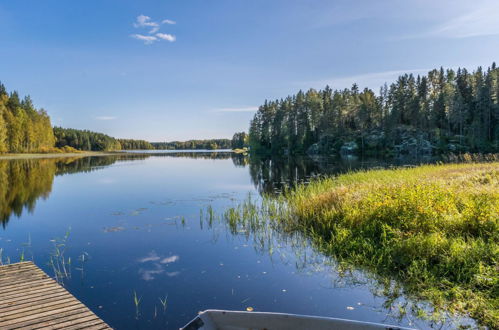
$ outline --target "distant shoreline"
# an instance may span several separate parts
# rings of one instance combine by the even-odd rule
[[[58,158],[81,157],[100,156],[125,155],[152,155],[164,153],[187,153],[192,152],[196,153],[219,152],[231,153],[235,151],[228,149],[216,149],[212,150],[196,149],[179,149],[175,150],[154,150],[152,153],[151,150],[143,150],[109,151],[87,151],[75,153],[27,153],[5,154],[0,154],[0,160],[29,159],[37,159]]]
[[[101,156],[107,156],[119,154],[125,154],[122,152],[95,152],[85,151],[87,152],[71,153],[50,153],[44,154],[32,153],[8,154],[0,155],[0,160],[26,159],[33,159],[54,158],[59,158],[78,157]]]

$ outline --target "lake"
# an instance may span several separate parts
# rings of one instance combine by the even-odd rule
[[[226,152],[163,152],[78,158],[11,160],[0,160],[0,243],[2,262],[32,260],[48,274],[56,277],[67,289],[111,326],[118,329],[176,329],[188,322],[200,311],[207,309],[245,310],[250,307],[257,311],[299,313],[428,328],[433,323],[399,311],[408,303],[402,296],[390,302],[380,291],[372,277],[359,271],[345,273],[330,259],[313,250],[305,240],[276,233],[261,233],[256,230],[231,230],[222,217],[224,211],[249,197],[257,201],[262,193],[276,194],[297,182],[307,182],[311,177],[336,173],[359,167],[386,166],[385,162],[360,162],[354,159],[338,160],[301,158],[289,159],[254,159]],[[137,307],[134,302],[135,295],[140,301]]]

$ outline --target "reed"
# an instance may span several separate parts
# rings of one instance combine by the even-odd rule
[[[288,230],[298,230],[307,235],[320,250],[342,262],[365,268],[380,275],[397,280],[409,295],[430,301],[436,308],[470,315],[481,324],[495,329],[499,326],[499,162],[488,163],[437,165],[429,165],[406,169],[363,171],[315,181],[306,186],[301,186],[280,198],[288,210],[282,217]]]
[[[266,247],[272,256],[275,234],[285,238],[301,236],[301,242],[310,242],[316,251],[333,258],[340,269],[359,269],[373,275],[385,290],[385,296],[394,300],[402,293],[416,301],[432,303],[433,311],[416,310],[420,314],[431,314],[429,318],[436,319],[439,313],[469,315],[480,324],[492,328],[499,328],[499,162],[481,163],[428,165],[411,168],[363,171],[314,180],[309,185],[300,185],[278,197],[265,197],[262,202],[255,203],[249,198],[237,206],[225,211],[224,220],[232,233],[252,238],[257,246]],[[405,307],[399,310],[405,314]]]
[[[63,284],[65,279],[71,278],[71,257],[66,258],[65,254],[66,252],[68,239],[70,237],[70,227],[62,238],[56,238],[51,240],[53,244],[53,248],[50,254],[49,263],[54,273],[54,276],[57,282]]]
[[[167,295],[163,298],[165,299],[159,298],[159,299],[163,309],[163,313],[166,313],[167,305],[167,301],[168,295]]]
[[[135,316],[136,320],[138,320],[140,316],[140,306],[141,298],[138,297],[136,291],[134,291],[133,300],[135,308]]]

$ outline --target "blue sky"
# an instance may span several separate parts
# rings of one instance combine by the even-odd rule
[[[499,1],[435,0],[402,1],[268,0],[153,0],[149,1],[127,0],[0,0],[0,79],[8,89],[31,95],[36,105],[48,111],[55,125],[99,131],[118,137],[140,138],[155,141],[196,138],[231,137],[235,131],[246,130],[256,107],[266,99],[280,98],[302,89],[321,88],[328,84],[335,88],[350,87],[353,82],[377,90],[384,81],[390,82],[403,72],[423,73],[435,67],[467,67],[488,66],[499,58]]]

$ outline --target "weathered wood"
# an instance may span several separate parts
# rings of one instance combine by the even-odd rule
[[[44,272],[31,262],[23,262],[14,264],[0,266],[0,329],[93,329],[97,330],[106,329],[111,329],[108,325]]]
[[[33,326],[40,325],[42,328],[45,321],[46,322],[54,319],[54,315],[48,315],[50,316],[40,317],[38,319],[32,320],[28,320],[21,322],[16,323],[9,326],[4,327],[4,329],[8,330],[13,329],[26,329]],[[56,318],[60,317],[61,318],[73,315],[77,315],[77,316],[83,313],[87,312],[87,311],[86,307],[79,307],[81,308],[77,309],[70,310],[57,314]]]

